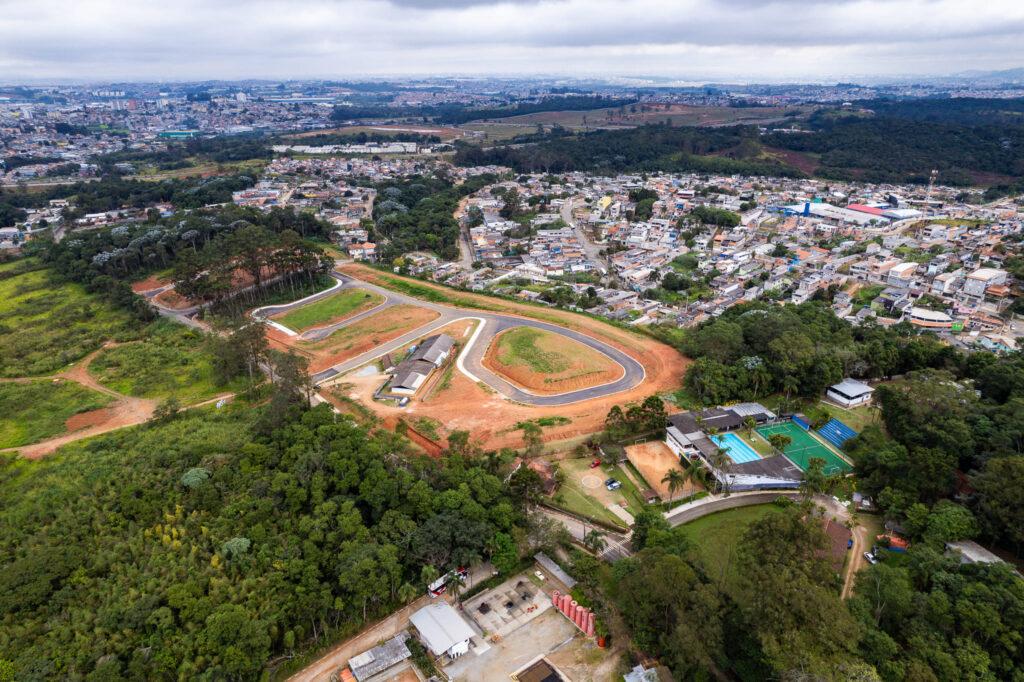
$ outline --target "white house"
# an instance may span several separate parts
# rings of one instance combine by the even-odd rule
[[[841,382],[828,388],[826,392],[826,397],[836,403],[848,408],[871,403],[871,394],[875,391],[871,387],[864,383],[850,378],[846,378]]]
[[[445,656],[453,659],[468,652],[470,640],[475,633],[454,608],[446,602],[437,602],[424,607],[413,614],[410,619],[419,634],[420,638],[435,657]]]

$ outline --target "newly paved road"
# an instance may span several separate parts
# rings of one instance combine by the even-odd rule
[[[459,369],[472,379],[482,382],[511,400],[534,406],[558,406],[611,395],[633,388],[645,379],[645,373],[642,365],[628,354],[585,334],[556,325],[528,318],[473,310],[466,310],[424,301],[337,273],[332,273],[341,283],[339,288],[359,288],[375,292],[384,297],[385,302],[376,308],[325,328],[322,335],[308,338],[322,338],[335,331],[391,306],[405,304],[426,308],[439,313],[437,319],[356,357],[313,375],[313,384],[319,384],[366,364],[384,355],[395,351],[455,321],[467,319],[477,319],[481,324],[468,342],[459,359]],[[605,384],[556,395],[536,395],[514,385],[484,367],[482,362],[488,346],[496,334],[516,326],[526,326],[561,334],[604,354],[622,367],[622,375],[619,379]],[[274,307],[273,314],[282,313],[309,301]]]

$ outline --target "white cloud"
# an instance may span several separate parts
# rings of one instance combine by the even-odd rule
[[[646,75],[770,81],[867,75],[928,74],[1018,66],[1024,62],[1024,2],[1007,0],[967,3],[962,0],[503,0],[168,0],[35,0],[0,3],[0,82],[23,78],[130,79],[185,79],[259,77],[343,77],[390,74],[485,74]]]

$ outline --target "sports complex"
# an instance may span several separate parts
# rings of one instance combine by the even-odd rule
[[[670,415],[665,442],[680,460],[700,460],[722,486],[737,491],[797,488],[812,459],[823,459],[825,475],[843,475],[852,471],[852,466],[839,452],[845,441],[858,434],[848,426],[833,417],[816,432],[803,417],[781,418],[760,403],[743,403],[726,407]],[[775,435],[784,436],[789,440],[780,453],[770,442]]]

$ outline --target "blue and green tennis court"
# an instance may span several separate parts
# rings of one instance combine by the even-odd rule
[[[790,438],[791,442],[784,450],[784,454],[795,464],[803,470],[807,469],[812,458],[819,458],[825,461],[824,474],[848,473],[853,467],[809,433],[792,422],[785,422],[758,428],[755,430],[767,440],[771,435],[782,434]]]

